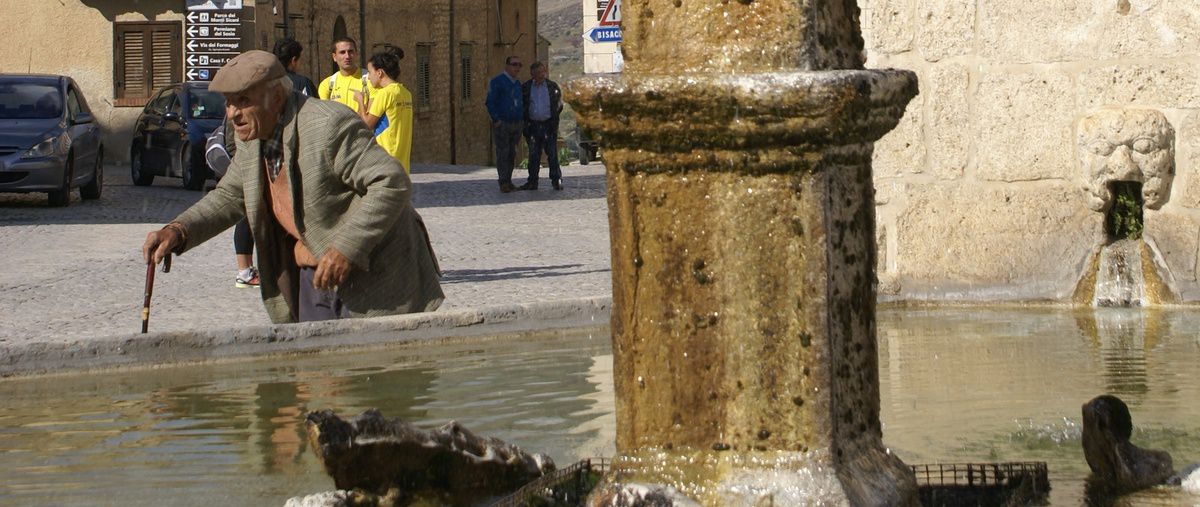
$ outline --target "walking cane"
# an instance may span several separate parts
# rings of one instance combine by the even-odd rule
[[[150,306],[153,288],[155,272],[155,264],[150,261],[147,265],[144,299],[144,303],[142,311],[142,322],[141,333],[148,333],[148,323],[150,312]],[[171,263],[171,255],[168,253],[163,259],[163,264],[162,271],[165,273],[169,272]]]

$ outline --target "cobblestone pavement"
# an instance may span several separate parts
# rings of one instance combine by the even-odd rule
[[[149,187],[132,186],[127,166],[105,166],[105,187],[100,201],[81,201],[76,191],[68,208],[48,208],[44,194],[0,194],[0,312],[0,344],[16,345],[57,342],[139,332],[145,275],[140,249],[147,233],[160,227],[201,197],[201,193],[182,189],[178,179],[160,177]],[[611,287],[604,169],[600,164],[564,166],[564,191],[551,190],[543,168],[541,190],[500,194],[494,167],[414,165],[414,204],[425,219],[445,275],[442,282],[447,298],[442,309],[466,308],[611,295]],[[157,273],[150,322],[151,331],[216,330],[269,323],[256,289],[235,289],[232,230],[175,259],[170,273]],[[526,176],[522,170],[514,175],[518,185]]]

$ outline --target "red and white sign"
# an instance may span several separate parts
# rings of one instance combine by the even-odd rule
[[[609,0],[603,13],[599,20],[598,26],[618,26],[621,20],[620,8],[621,0]]]

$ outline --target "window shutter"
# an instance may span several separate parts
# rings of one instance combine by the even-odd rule
[[[134,97],[144,97],[150,94],[146,81],[145,57],[146,43],[143,30],[136,31],[130,30],[117,37],[119,46],[117,53],[119,58],[123,60],[117,82],[117,98]]]
[[[152,31],[152,48],[151,53],[152,69],[150,74],[152,79],[152,91],[179,81],[174,72],[174,64],[176,59],[173,30],[169,27],[155,27]]]
[[[427,43],[418,43],[417,48],[417,96],[415,101],[417,109],[428,109],[430,106],[430,82],[431,78],[430,73],[431,69],[430,62],[431,45]]]
[[[114,93],[118,106],[142,106],[157,89],[182,80],[182,69],[181,22],[147,22],[125,23],[114,23]]]
[[[473,81],[472,71],[473,67],[473,57],[472,53],[473,47],[473,43],[460,43],[460,73],[461,77],[460,90],[463,105],[468,104],[473,95],[472,83]]]

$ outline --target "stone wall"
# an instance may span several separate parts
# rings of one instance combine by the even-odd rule
[[[1079,124],[1099,111],[1122,109],[1161,111],[1174,130],[1174,177],[1165,205],[1145,211],[1145,236],[1171,289],[1186,301],[1200,300],[1197,278],[1198,235],[1200,231],[1200,25],[1200,5],[1189,1],[1135,0],[858,0],[869,66],[911,69],[919,74],[921,95],[911,102],[899,127],[876,144],[874,163],[878,228],[880,297],[884,300],[1041,300],[1068,301],[1093,252],[1106,240],[1103,212],[1089,209]]]

